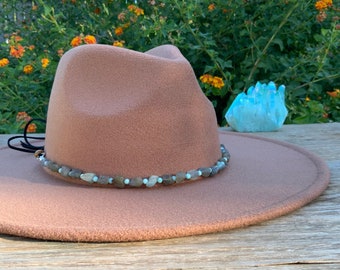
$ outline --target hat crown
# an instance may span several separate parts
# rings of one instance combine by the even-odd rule
[[[141,177],[155,174],[160,175],[212,165],[218,159],[220,152],[216,118],[214,110],[210,102],[201,91],[189,62],[182,55],[176,47],[169,45],[164,45],[143,53],[106,45],[83,45],[69,51],[60,59],[51,94],[48,112],[46,132],[46,151],[48,158],[58,163],[87,171],[110,175],[123,175],[127,177]]]

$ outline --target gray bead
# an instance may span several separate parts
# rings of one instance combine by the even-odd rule
[[[46,166],[44,164],[46,160],[46,159],[44,155],[42,155],[37,158],[41,164],[42,166]]]
[[[108,176],[99,176],[97,182],[99,184],[104,184],[104,185],[109,183],[109,181],[110,177]]]
[[[194,180],[198,179],[201,175],[200,175],[198,170],[191,170],[187,172],[187,179],[190,180]]]
[[[222,151],[222,157],[227,157],[225,158],[230,159],[230,155],[229,151],[225,149],[226,150]]]
[[[80,178],[80,176],[82,173],[82,171],[77,169],[71,169],[71,170],[68,174],[69,177],[76,178]]]
[[[125,178],[122,176],[116,176],[113,178],[113,182],[112,182],[115,187],[120,188],[124,188],[125,186],[124,182]]]
[[[130,186],[134,187],[138,187],[142,186],[143,182],[143,178],[139,177],[134,177],[136,178],[131,178],[130,181]]]
[[[223,158],[222,158],[217,161],[220,162],[221,162],[225,164],[225,165],[228,163],[227,159]]]
[[[210,175],[211,176],[212,176],[216,175],[219,171],[219,167],[215,165],[216,166],[213,166],[211,167],[212,171]]]
[[[180,172],[176,174],[176,181],[175,179],[176,183],[180,183],[184,181],[186,178],[186,173],[182,172]]]
[[[222,158],[226,164],[227,165],[229,161],[229,158],[228,157],[224,157]]]
[[[160,177],[164,180],[163,181],[162,183],[165,185],[170,185],[174,183],[175,181],[172,177],[171,175],[164,175]]]
[[[58,172],[58,171],[60,167],[57,163],[53,162],[48,160],[46,164],[46,167],[50,169],[50,170],[54,172]]]
[[[199,169],[201,172],[202,173],[202,177],[209,177],[212,171],[213,170],[209,167],[202,167],[204,168],[199,168]]]
[[[68,175],[71,170],[72,169],[66,166],[61,166],[58,171],[61,175],[65,177],[70,176]]]
[[[219,171],[223,170],[226,166],[227,165],[223,162],[219,161],[217,162],[217,166],[219,169]]]

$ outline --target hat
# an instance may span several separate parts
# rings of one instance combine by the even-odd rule
[[[34,155],[21,152],[5,147],[0,149],[0,233],[49,240],[93,242],[112,242],[162,239],[217,232],[250,225],[286,214],[310,202],[322,193],[329,181],[329,172],[324,162],[312,153],[293,145],[254,136],[219,130],[213,106],[200,89],[191,66],[176,47],[169,45],[159,46],[144,53],[106,45],[84,45],[69,50],[62,58],[58,66],[50,98],[47,119],[45,148]]]

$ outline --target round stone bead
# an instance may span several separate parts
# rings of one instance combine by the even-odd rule
[[[197,170],[201,171],[201,176],[204,177],[209,177],[212,171],[213,170],[209,167],[202,167],[204,168],[200,168]]]
[[[37,158],[40,162],[42,166],[46,166],[44,164],[46,160],[45,156],[43,155],[41,155],[41,156]]]
[[[143,179],[140,177],[134,177],[136,178],[131,178],[130,181],[130,186],[134,187],[138,187],[142,186],[143,182]]]
[[[226,164],[224,162],[220,161],[217,162],[217,166],[219,169],[219,171],[223,170],[226,166]]]
[[[224,160],[226,164],[229,162],[229,158],[227,157],[223,157],[222,159]]]
[[[172,177],[171,175],[164,175],[160,177],[163,179],[163,184],[166,185],[170,185],[174,183],[175,181]]]
[[[69,173],[71,170],[72,169],[66,166],[61,166],[58,171],[59,173],[60,174],[65,177],[67,177]]]
[[[125,178],[122,176],[115,176],[113,179],[113,185],[116,187],[120,188],[124,188],[125,184],[124,183]]]
[[[220,162],[221,162],[225,164],[225,166],[228,162],[226,158],[221,158],[217,161]]]
[[[158,181],[159,176],[153,175],[151,176],[150,176],[147,183],[146,184],[147,187],[153,187]]]
[[[45,162],[46,164],[46,158],[45,157],[41,157],[40,159],[39,157],[39,161],[41,165],[41,166],[46,167]]]
[[[97,182],[99,184],[109,184],[109,181],[110,177],[108,176],[99,176]]]
[[[48,167],[51,171],[55,172],[59,172],[58,171],[60,167],[57,163],[47,160],[47,162],[45,162],[47,169]]]
[[[225,156],[228,160],[230,158],[230,154],[225,148],[223,152],[222,150],[222,155],[223,159]]]
[[[82,173],[82,171],[77,169],[71,169],[69,173],[68,174],[69,177],[76,178],[80,178],[80,176]]]
[[[215,175],[219,172],[219,168],[216,164],[215,166],[211,167],[212,171],[210,175],[211,176]]]
[[[186,173],[182,172],[180,172],[176,174],[176,180],[175,178],[176,183],[180,183],[184,181],[186,178]]]

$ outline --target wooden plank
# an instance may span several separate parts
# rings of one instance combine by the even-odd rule
[[[250,269],[254,268],[267,269],[340,269],[340,123],[296,125],[287,125],[277,132],[256,133],[256,135],[285,141],[296,144],[313,152],[324,158],[331,171],[331,182],[329,188],[315,201],[291,214],[263,223],[245,228],[219,233],[165,240],[129,243],[108,243],[98,244],[53,242],[33,240],[10,236],[0,235],[0,269],[7,268],[18,269],[22,268],[35,269],[61,269],[68,268],[79,269],[226,269]],[[8,136],[2,135],[0,139],[0,145],[5,145]]]

